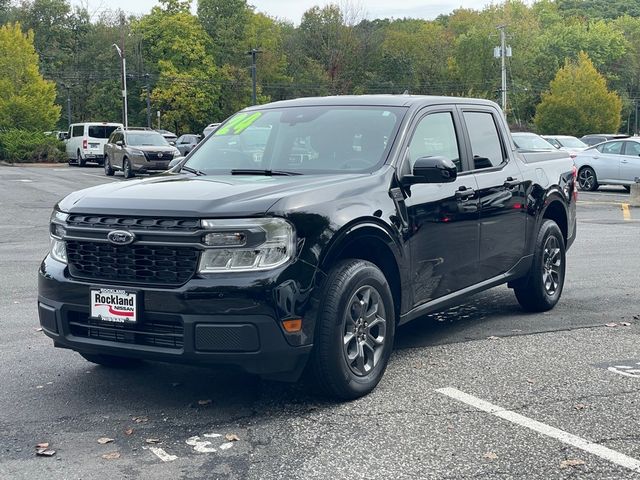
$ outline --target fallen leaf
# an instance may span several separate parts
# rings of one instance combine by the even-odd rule
[[[226,434],[225,437],[225,439],[229,442],[239,441],[240,440],[238,436],[234,434]]]
[[[614,322],[605,324],[606,327],[616,327],[619,325],[616,323],[612,323]]]
[[[490,336],[486,338],[489,340],[498,340],[501,338],[497,336]]]
[[[631,326],[631,323],[627,322],[620,322],[619,324],[620,326],[624,326],[626,327]]]
[[[490,451],[491,452],[487,452],[482,456],[485,458],[491,460],[495,460],[499,457],[495,453]]]
[[[207,399],[205,400],[200,400],[198,401],[198,405],[203,406],[207,406],[212,404],[212,400],[211,399]]]
[[[124,434],[128,436],[132,434],[134,431],[134,429],[133,428],[129,428],[125,430],[124,429]]]
[[[47,442],[42,442],[44,443],[40,443],[36,444],[35,448],[40,449],[47,449],[49,447],[49,443]]]
[[[568,459],[561,462],[560,463],[560,468],[562,469],[574,467],[581,465],[583,465],[586,463],[582,460],[578,459]]]
[[[36,451],[36,455],[39,456],[51,457],[55,455],[56,451],[51,449],[43,448],[38,448]]]
[[[98,439],[97,442],[102,445],[114,442],[114,439],[106,437],[102,437]]]
[[[144,417],[140,416],[142,417],[133,417],[132,420],[136,423],[144,423],[148,422],[148,417]]]
[[[161,443],[160,439],[154,438],[148,438],[144,441],[148,444],[156,444]]]
[[[103,459],[110,460],[119,459],[121,455],[120,454],[119,452],[109,452],[111,453],[103,454],[102,457]]]
[[[587,406],[584,404],[579,403],[581,404],[577,404],[573,407],[577,410],[582,410],[586,408]]]

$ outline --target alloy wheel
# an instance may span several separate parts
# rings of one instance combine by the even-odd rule
[[[543,271],[542,278],[544,287],[547,294],[551,296],[555,295],[560,284],[560,280],[562,265],[562,259],[560,246],[558,240],[555,236],[549,236],[544,244],[543,255]]]
[[[581,169],[578,179],[579,186],[584,190],[589,190],[593,189],[596,180],[595,177],[595,173],[589,168],[584,168],[582,171]]]

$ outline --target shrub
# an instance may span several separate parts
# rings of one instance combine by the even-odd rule
[[[39,162],[60,162],[65,161],[65,154],[64,143],[58,140],[53,136],[48,136],[41,132],[15,129],[0,131],[0,159],[12,163]]]

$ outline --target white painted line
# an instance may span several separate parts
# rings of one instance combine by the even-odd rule
[[[110,179],[104,175],[93,174],[87,173],[80,173],[83,175],[87,176],[91,176],[100,178],[104,178],[106,180],[112,180]]]
[[[149,450],[153,453],[161,460],[164,462],[168,462],[176,460],[178,457],[174,455],[169,454],[163,449],[159,447],[148,447]]]
[[[592,454],[616,464],[636,472],[640,472],[640,460],[627,456],[623,454],[564,431],[529,418],[512,411],[507,410],[471,395],[465,393],[454,388],[443,388],[436,390],[437,392],[464,403],[495,416],[532,430]]]

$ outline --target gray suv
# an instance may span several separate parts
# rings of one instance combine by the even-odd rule
[[[130,128],[120,128],[113,132],[104,148],[104,171],[106,176],[113,176],[116,170],[121,170],[126,178],[131,178],[137,173],[143,173],[151,171],[162,171],[167,170],[170,160],[181,155],[178,149],[170,144],[160,133],[149,129],[128,127]]]

